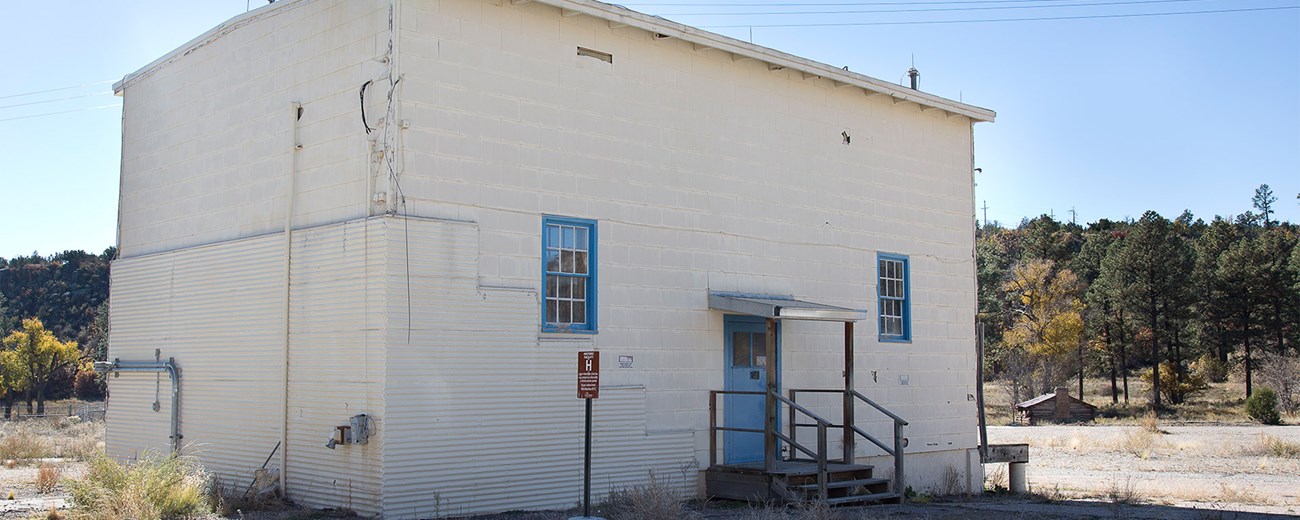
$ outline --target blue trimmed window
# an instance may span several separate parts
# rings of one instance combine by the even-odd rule
[[[597,329],[596,267],[597,239],[597,223],[591,220],[551,216],[544,216],[543,221],[543,276],[542,280],[543,290],[542,320],[544,331],[594,333]]]
[[[895,341],[904,342],[911,341],[909,259],[905,256],[892,254],[878,253],[878,295],[879,327],[878,332],[880,341]]]

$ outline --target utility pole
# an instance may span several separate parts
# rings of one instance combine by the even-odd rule
[[[986,226],[988,225],[987,211],[988,207],[987,205],[987,201],[986,200],[982,203],[984,204],[982,208],[983,212],[983,225]]]

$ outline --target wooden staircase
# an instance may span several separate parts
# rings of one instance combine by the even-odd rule
[[[818,483],[819,469],[816,461],[795,460],[778,462],[775,469],[768,471],[762,462],[716,465],[706,470],[706,487],[710,496],[727,499],[779,503],[821,502],[832,505],[844,505],[874,503],[897,503],[900,497],[892,488],[890,479],[873,477],[873,465],[828,463],[826,473],[826,498],[821,498]]]
[[[791,389],[789,399],[775,392],[715,391],[710,392],[710,465],[706,471],[706,494],[717,498],[784,503],[795,502],[820,502],[832,505],[888,502],[899,503],[903,502],[904,450],[907,443],[902,431],[908,422],[854,390]],[[717,421],[718,397],[726,394],[764,395],[767,399],[769,415],[764,429],[730,427]],[[765,456],[763,461],[718,464],[717,434],[724,431],[763,434]],[[863,402],[893,420],[893,443],[886,444],[855,424],[852,404]],[[853,463],[855,437],[863,437],[893,459],[893,480],[874,477],[874,466]],[[795,401],[799,393],[831,393],[843,396],[845,412],[839,424],[833,423]],[[829,434],[842,431],[842,458],[832,458],[829,448]],[[786,407],[789,414],[788,433],[775,428],[777,403]],[[797,432],[801,429],[815,429],[815,443],[800,443]],[[776,456],[782,444],[791,453],[808,457],[781,459]]]

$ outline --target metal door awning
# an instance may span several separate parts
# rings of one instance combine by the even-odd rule
[[[752,295],[709,292],[709,308],[713,309],[766,318],[846,322],[850,322],[866,320],[870,317],[867,311],[839,307],[772,295]]]

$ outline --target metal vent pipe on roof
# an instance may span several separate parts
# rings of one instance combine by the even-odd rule
[[[919,90],[919,71],[915,67],[911,67],[908,71],[908,75],[910,79],[910,88],[914,90]]]

